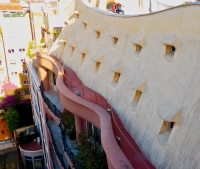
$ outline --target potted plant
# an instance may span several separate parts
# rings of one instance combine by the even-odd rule
[[[74,115],[68,111],[65,111],[63,114],[61,121],[61,122],[66,128],[66,133],[69,137],[71,141],[72,140],[76,139],[76,136],[75,123]]]
[[[75,156],[74,163],[76,167],[76,168],[87,169],[108,169],[106,157],[106,155],[104,151],[102,151],[101,145],[95,141],[95,138],[93,132],[89,130],[86,130],[78,134],[78,140],[75,145],[74,143],[73,145],[73,149],[74,149],[77,151],[77,155]]]
[[[75,140],[76,138],[76,133],[75,128],[71,128],[73,129],[68,129],[67,132],[68,135],[70,140]]]

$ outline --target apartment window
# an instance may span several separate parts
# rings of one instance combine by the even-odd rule
[[[118,83],[119,79],[121,74],[119,72],[115,72],[114,74],[113,81],[114,82]]]
[[[55,73],[51,73],[53,74],[53,82],[55,86],[56,84],[56,78]]]
[[[174,124],[174,122],[168,122],[168,129],[170,132],[173,128]]]
[[[25,63],[25,59],[21,59],[21,62]]]
[[[176,48],[174,46],[170,46],[170,51],[171,53],[175,53]]]
[[[165,54],[174,54],[176,50],[177,49],[173,46],[171,45],[166,45],[166,49]]]
[[[96,73],[98,71],[101,63],[100,62],[96,62],[95,69]]]
[[[118,41],[118,38],[117,37],[113,37],[113,44],[116,45]]]
[[[11,75],[17,75],[17,72],[11,72]]]
[[[88,23],[84,22],[83,23],[84,31],[87,27],[87,24]]]
[[[38,156],[32,157],[25,156],[25,164],[27,169],[44,169],[44,160],[42,156]]]
[[[8,53],[14,53],[14,49],[8,49]]]
[[[174,46],[170,45],[166,45],[166,48],[164,58],[165,60],[171,62],[173,59],[174,55],[176,51],[176,48]]]
[[[27,70],[23,70],[23,73],[27,73]]]
[[[26,49],[23,48],[19,49],[19,52],[25,52],[25,50]]]
[[[14,61],[10,61],[11,66],[12,65],[15,65],[17,63]]]
[[[86,54],[85,53],[82,53],[81,61],[83,64]]]
[[[132,109],[135,110],[137,109],[137,107],[142,95],[142,91],[138,90],[136,90],[135,93],[132,104]]]
[[[75,14],[76,16],[77,21],[79,18],[79,14],[78,13]]]
[[[25,95],[29,95],[30,93],[28,89],[26,90],[25,91]]]
[[[24,80],[24,85],[28,85],[29,83],[27,79],[25,82]]]
[[[141,52],[142,48],[142,46],[138,45],[134,45],[136,46],[136,50],[134,51],[138,52]]]
[[[72,46],[71,50],[71,54],[72,56],[75,50],[75,47]]]
[[[23,70],[22,73],[23,75],[27,76],[27,70]]]
[[[100,31],[96,31],[96,38],[99,39],[100,37]]]
[[[158,136],[159,143],[164,146],[168,145],[168,141],[170,137],[170,135],[175,125],[175,122],[173,122],[163,121],[163,123]]]

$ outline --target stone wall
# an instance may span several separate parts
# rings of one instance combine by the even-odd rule
[[[66,10],[66,16],[68,20],[68,24],[63,29],[57,40],[54,44],[49,53],[61,59],[65,65],[74,70],[83,83],[90,88],[98,92],[109,100],[126,128],[144,153],[156,168],[168,168],[179,169],[198,168],[200,164],[198,159],[200,155],[199,146],[200,133],[197,131],[200,127],[200,118],[199,114],[200,104],[200,70],[200,28],[200,5],[192,5],[184,6],[149,15],[133,16],[126,16],[111,14],[95,8],[90,8],[80,0],[75,0]],[[167,126],[168,122],[174,122],[173,128],[169,130]],[[168,53],[168,47],[175,47],[175,53],[171,52]]]

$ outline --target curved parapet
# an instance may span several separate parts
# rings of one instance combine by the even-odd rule
[[[63,73],[62,67],[59,62],[54,59],[50,57],[48,57],[38,52],[36,53],[37,57],[39,66],[45,67],[46,68],[54,72],[57,76],[56,85],[59,92],[60,98],[60,100],[63,106],[72,113],[90,122],[100,129],[101,131],[101,139],[103,147],[112,166],[116,169],[129,169],[133,168],[133,167],[128,160],[116,142],[113,132],[112,126],[111,119],[110,115],[106,112],[106,110],[95,104],[81,98],[76,95],[67,88],[63,81]]]

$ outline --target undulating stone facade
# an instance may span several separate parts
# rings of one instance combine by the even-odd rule
[[[54,44],[49,53],[55,56],[68,67],[74,70],[83,83],[90,88],[98,92],[110,101],[124,125],[146,156],[156,168],[169,168],[178,169],[199,168],[200,146],[199,142],[200,134],[198,130],[200,127],[200,85],[200,5],[194,5],[182,6],[161,12],[148,15],[135,16],[117,15],[108,13],[96,8],[91,8],[80,0],[74,0],[66,10],[66,24],[57,40]]]

